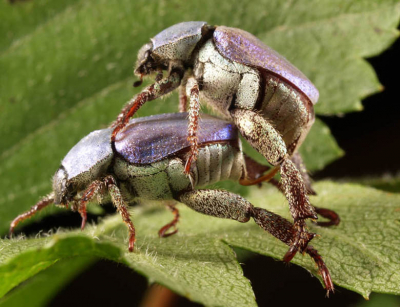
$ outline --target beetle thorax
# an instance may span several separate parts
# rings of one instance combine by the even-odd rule
[[[171,26],[153,37],[151,40],[153,46],[152,53],[161,60],[170,60],[186,62],[189,61],[196,46],[202,37],[202,27],[207,24],[204,22],[185,22]]]

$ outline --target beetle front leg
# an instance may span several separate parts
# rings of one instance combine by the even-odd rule
[[[286,145],[279,133],[275,129],[267,120],[257,113],[251,110],[241,109],[237,108],[230,111],[236,125],[245,139],[266,158],[268,162],[275,166],[279,165],[281,174],[283,191],[289,203],[289,208],[294,221],[297,234],[297,238],[293,242],[291,249],[285,257],[288,262],[296,253],[298,250],[302,252],[306,246],[307,240],[304,236],[306,232],[306,226],[304,220],[307,218],[317,219],[316,213],[309,201],[306,188],[302,178],[301,174],[294,164],[287,155]]]
[[[146,88],[140,93],[131,99],[126,105],[118,116],[116,121],[110,126],[114,129],[112,135],[112,140],[114,143],[115,138],[119,131],[123,129],[129,121],[129,120],[137,111],[142,105],[148,101],[154,100],[174,90],[179,87],[182,77],[182,73],[180,69],[171,72],[171,73],[168,77],[154,83]]]
[[[199,96],[200,92],[199,90],[199,86],[197,82],[194,78],[189,78],[187,84],[186,88],[187,90],[187,94],[190,98],[189,117],[188,136],[188,140],[191,146],[190,153],[185,166],[185,174],[189,176],[191,164],[196,161],[198,153],[198,134],[197,136],[198,128],[198,121],[200,116],[199,113],[200,107]]]
[[[107,176],[104,180],[113,203],[116,207],[118,212],[120,213],[124,223],[126,224],[129,230],[129,251],[132,252],[134,248],[135,238],[135,228],[131,220],[128,210],[127,206],[117,185],[116,179],[112,176]]]
[[[88,188],[84,191],[83,195],[79,201],[78,210],[82,218],[81,229],[82,230],[85,228],[87,217],[86,207],[88,202],[99,193],[101,192],[101,191],[104,187],[104,182],[99,180],[96,180],[90,184]]]

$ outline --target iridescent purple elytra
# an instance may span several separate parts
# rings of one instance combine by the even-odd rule
[[[129,125],[122,131],[118,135],[115,141],[115,149],[124,159],[132,163],[144,164],[158,161],[185,148],[189,148],[190,144],[187,139],[188,113],[174,113],[172,114],[164,114],[141,118],[136,118],[130,121]],[[216,119],[215,117],[209,115],[203,114],[200,121],[199,134],[199,144],[205,143],[237,140],[238,136],[237,128],[230,122]]]
[[[220,53],[225,57],[233,61],[254,67],[265,69],[272,72],[288,81],[300,90],[310,99],[313,104],[317,103],[319,96],[319,92],[309,79],[298,69],[284,57],[271,48],[266,45],[253,35],[243,30],[224,26],[217,26],[213,34],[214,42]]]

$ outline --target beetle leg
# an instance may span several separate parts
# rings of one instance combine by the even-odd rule
[[[148,101],[154,100],[176,89],[180,84],[182,78],[182,74],[180,70],[176,70],[171,72],[171,73],[168,77],[154,83],[146,88],[140,93],[132,98],[126,105],[118,116],[116,121],[110,126],[114,129],[112,135],[112,142],[114,142],[115,138],[119,131],[123,129],[129,121],[129,120],[137,111],[142,105]]]
[[[315,250],[312,245],[311,247],[310,244],[305,251],[314,261],[317,265],[319,270],[319,274],[320,274],[324,283],[325,288],[327,291],[327,296],[328,298],[330,292],[334,293],[334,286],[331,278],[330,273],[322,258],[319,254],[317,250]]]
[[[122,218],[124,222],[127,226],[129,230],[129,251],[132,252],[134,248],[135,238],[135,228],[131,220],[130,215],[128,211],[127,206],[117,185],[115,178],[110,175],[105,177],[104,181],[110,194],[113,203],[117,208],[118,212],[120,213]]]
[[[79,201],[78,210],[82,218],[81,229],[82,230],[85,228],[87,217],[86,207],[88,202],[101,191],[104,187],[104,182],[98,180],[94,180],[88,187],[84,192],[83,195]]]
[[[178,210],[174,204],[167,204],[168,209],[173,213],[174,217],[173,221],[167,224],[160,229],[158,233],[159,235],[159,237],[167,237],[177,233],[178,231],[177,227],[176,229],[176,224],[178,223],[180,215]],[[172,227],[175,228],[173,229],[175,230],[169,233],[166,232]]]
[[[291,159],[292,161],[300,172],[303,178],[307,191],[308,195],[317,195],[317,194],[312,187],[312,182],[310,177],[307,171],[301,156],[299,153],[295,153]],[[334,211],[329,209],[324,208],[314,207],[316,212],[323,217],[329,219],[329,222],[316,222],[317,225],[326,227],[329,226],[337,226],[340,222],[340,218],[338,214]]]
[[[271,172],[263,176],[262,174],[267,171],[271,169],[271,167],[259,163],[248,156],[245,155],[246,173],[246,177],[239,180],[239,183],[243,185],[248,185],[259,184],[263,181],[267,181],[274,186],[285,195],[285,191],[282,184],[274,178],[269,179]],[[319,226],[327,227],[330,226],[337,226],[340,222],[340,218],[338,214],[334,211],[329,209],[324,208],[314,207],[316,213],[330,220],[327,222],[314,222]],[[306,170],[302,159],[299,153],[297,153],[291,158],[292,162],[296,165],[299,170],[300,167],[300,172],[307,187],[307,191],[309,195],[317,195],[311,187],[311,180]]]
[[[306,245],[307,240],[306,233],[306,226],[304,220],[307,218],[317,219],[316,213],[308,198],[306,187],[303,181],[301,174],[294,164],[287,155],[286,145],[280,135],[268,121],[256,112],[249,110],[236,108],[230,111],[236,125],[245,139],[266,158],[269,163],[275,166],[279,165],[281,174],[283,191],[289,203],[289,207],[298,235],[292,245],[291,250],[286,257],[292,257],[299,249],[302,253]]]
[[[32,206],[30,210],[24,213],[19,215],[11,222],[9,232],[9,236],[11,237],[13,233],[16,226],[21,222],[31,217],[37,213],[39,211],[51,204],[54,203],[54,193],[50,193],[50,194],[44,197],[37,203],[33,206]]]
[[[329,221],[327,222],[316,222],[317,225],[326,227],[327,226],[335,226],[339,225],[340,221],[340,216],[334,211],[329,209],[317,207],[314,207],[317,213],[318,214],[325,218],[329,219]]]
[[[188,140],[191,145],[190,153],[185,166],[185,174],[189,176],[191,164],[196,161],[198,153],[198,121],[200,116],[199,113],[200,108],[199,95],[199,87],[197,81],[193,78],[189,78],[187,86],[187,93],[190,97],[189,121],[188,132]]]
[[[271,172],[263,176],[261,175],[266,171],[271,170],[271,167],[260,164],[248,156],[245,155],[246,174],[245,178],[240,179],[239,184],[246,185],[259,184],[261,179],[267,178],[267,177]],[[334,211],[329,209],[324,208],[314,207],[316,213],[320,215],[325,218],[331,220],[327,222],[314,222],[319,226],[327,227],[328,226],[337,226],[340,222],[340,218],[338,214]],[[310,194],[317,195],[311,187],[311,180],[308,175],[303,164],[300,154],[295,154],[296,157],[292,157],[292,161],[299,169],[299,160],[301,165],[300,167],[300,172],[307,188],[307,192]],[[273,185],[284,194],[284,186],[277,180],[273,178],[268,180],[268,183]],[[307,187],[307,181],[310,185]],[[305,175],[307,176],[305,179]],[[303,171],[301,169],[302,167]]]
[[[291,247],[293,246],[293,225],[288,221],[280,216],[268,211],[264,209],[255,207],[253,210],[252,216],[255,221],[260,227],[269,232],[274,236],[279,239],[286,244]],[[312,233],[307,233],[307,238],[308,236],[307,246],[304,250],[314,261],[318,267],[319,273],[321,276],[328,294],[329,296],[329,292],[334,292],[334,287],[331,278],[330,273],[324,262],[322,258],[314,248],[310,245],[308,243],[316,235]],[[285,257],[283,261],[286,261]],[[292,256],[290,260],[293,258]]]
[[[226,218],[236,220],[240,222],[247,222],[252,216],[257,225],[287,245],[292,248],[298,234],[295,230],[292,223],[280,216],[264,209],[255,207],[249,202],[242,197],[231,192],[220,190],[213,190],[205,189],[203,190],[195,190],[183,193],[178,197],[180,201],[196,211],[204,214],[221,218]],[[318,252],[311,246],[308,246],[308,242],[314,238],[316,234],[307,232],[302,236],[306,239],[304,251],[309,254],[318,266],[320,275],[322,276],[325,287],[328,292],[334,290],[329,271]],[[292,259],[296,252],[296,250],[290,259]]]
[[[291,158],[291,161],[294,163],[301,174],[302,178],[307,190],[308,195],[317,195],[317,194],[312,187],[312,181],[308,173],[304,163],[300,154],[301,153],[296,152]]]
[[[252,180],[257,179],[262,176],[265,172],[271,170],[271,166],[261,164],[256,161],[244,153],[243,155],[244,157],[245,167],[246,171],[246,175],[245,175],[248,180]]]
[[[262,184],[260,183],[267,181],[265,182],[271,181],[276,174],[279,170],[279,168],[278,167],[274,167],[271,171],[266,174],[255,178],[247,177],[240,179],[239,182],[242,185],[246,186],[258,184]]]

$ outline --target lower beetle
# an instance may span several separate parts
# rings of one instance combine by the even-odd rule
[[[192,21],[174,25],[159,33],[140,49],[135,73],[141,77],[155,73],[156,82],[145,89],[125,106],[114,124],[113,139],[139,108],[147,101],[154,100],[180,87],[180,110],[185,112],[188,95],[190,101],[188,135],[191,146],[191,152],[187,160],[185,171],[189,176],[191,163],[198,158],[198,136],[199,102],[201,98],[226,118],[234,122],[245,139],[275,167],[275,171],[280,171],[282,180],[282,188],[289,203],[290,211],[297,229],[297,235],[286,257],[287,261],[298,250],[303,252],[307,241],[307,233],[304,220],[308,218],[317,219],[316,211],[310,203],[307,194],[310,190],[304,182],[300,173],[301,157],[291,159],[308,133],[314,121],[314,112],[313,105],[318,101],[319,92],[307,77],[283,57],[249,33],[240,29],[209,25],[205,22]],[[168,74],[164,79],[163,70],[168,70]],[[141,81],[134,84],[140,85]]]
[[[238,180],[243,184],[256,183],[267,179],[262,174],[266,168],[244,155],[241,150],[241,144],[236,127],[232,123],[206,115],[202,116],[197,163],[192,167],[190,179],[184,172],[185,162],[190,152],[190,144],[186,137],[187,113],[178,113],[153,116],[131,120],[127,127],[116,136],[115,143],[111,142],[112,128],[94,131],[77,143],[64,158],[53,179],[53,192],[41,200],[27,212],[16,217],[11,224],[10,229],[11,235],[18,224],[52,203],[71,208],[82,215],[82,230],[86,222],[86,204],[97,197],[99,204],[109,196],[118,210],[129,230],[129,251],[133,251],[135,240],[135,229],[127,209],[128,205],[136,199],[155,200],[176,200],[203,214],[245,222],[253,218],[258,225],[289,246],[297,239],[293,224],[278,215],[261,208],[257,208],[240,196],[224,190],[204,189],[194,189],[194,187],[208,185],[225,179]],[[328,269],[318,252],[307,243],[316,235],[305,231],[306,242],[304,250],[316,262],[328,293],[334,289]],[[160,229],[159,235],[163,237],[176,233],[176,226],[179,216],[178,210],[171,205],[175,219]],[[329,217],[330,210],[325,209],[321,209],[321,214]],[[175,228],[173,232],[168,232],[170,228]]]

